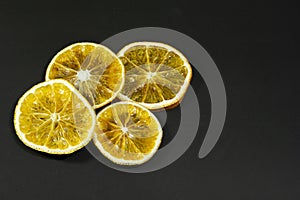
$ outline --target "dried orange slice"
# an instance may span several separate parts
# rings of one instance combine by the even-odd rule
[[[80,43],[76,43],[65,48],[55,55],[48,67],[46,73],[46,80],[61,78],[70,82],[86,98],[95,109],[105,105],[113,100],[117,95],[121,89],[124,83],[124,68],[122,63],[114,53],[106,47],[99,44],[84,42]]]
[[[118,55],[125,67],[125,84],[118,96],[122,100],[130,100],[139,103],[149,109],[159,109],[173,106],[178,104],[182,99],[189,85],[192,75],[192,69],[188,61],[182,53],[175,49],[175,48],[165,44],[154,42],[137,42],[128,45],[121,49]]]
[[[157,150],[161,142],[162,136],[162,129],[159,122],[155,116],[147,109],[134,102],[117,102],[105,108],[97,115],[97,119],[94,138],[94,142],[96,146],[102,154],[115,163],[123,165],[136,165],[141,164],[149,160]]]
[[[57,79],[37,84],[25,93],[19,100],[15,109],[14,124],[17,135],[24,144],[36,150],[52,154],[69,154],[83,147],[91,140],[95,125],[96,118],[94,110],[89,103],[71,84],[64,80]]]

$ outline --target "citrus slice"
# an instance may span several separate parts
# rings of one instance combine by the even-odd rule
[[[25,93],[19,100],[15,109],[14,122],[16,132],[21,141],[26,145],[36,150],[52,154],[69,154],[83,147],[91,140],[96,122],[96,118],[94,110],[89,103],[71,84],[64,80],[57,79],[37,84]]]
[[[125,66],[125,84],[118,96],[122,100],[131,100],[139,103],[149,109],[158,109],[167,107],[171,107],[178,104],[182,99],[189,85],[192,75],[192,70],[188,61],[184,56],[184,55],[174,48],[165,44],[154,42],[138,42],[127,45],[117,54]]]
[[[86,98],[95,109],[105,105],[113,100],[121,89],[124,83],[124,68],[122,63],[114,53],[106,47],[99,44],[83,42],[84,43],[76,43],[65,48],[56,54],[48,66],[46,73],[46,80],[61,78],[70,82]]]
[[[136,165],[141,164],[149,160],[157,150],[161,142],[162,134],[162,129],[158,120],[150,111],[136,103],[130,102],[119,102],[110,105],[102,110],[97,116],[97,124],[95,129],[94,142],[96,146],[104,156],[115,163],[123,165]]]

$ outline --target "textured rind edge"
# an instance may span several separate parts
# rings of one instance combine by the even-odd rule
[[[187,90],[191,80],[192,76],[192,69],[186,57],[178,50],[171,46],[170,45],[158,42],[149,42],[143,41],[145,42],[137,42],[131,43],[122,48],[117,54],[118,57],[124,56],[124,53],[129,49],[135,46],[141,45],[142,46],[156,46],[165,48],[169,51],[172,51],[179,55],[184,62],[184,66],[186,66],[188,70],[188,73],[183,85],[180,90],[176,95],[175,97],[169,100],[165,100],[159,103],[149,103],[137,102],[132,100],[128,97],[124,95],[120,92],[118,95],[119,100],[135,102],[151,110],[159,110],[163,108],[173,107],[175,105],[179,104],[182,100]]]
[[[122,101],[110,105],[106,107],[100,112],[97,114],[96,121],[97,124],[98,120],[98,119],[103,112],[110,108],[114,105],[121,104],[131,104],[131,105],[139,107],[145,110],[155,121],[158,125],[159,129],[158,137],[156,141],[155,146],[151,152],[152,153],[150,153],[143,157],[143,159],[137,160],[128,160],[116,158],[114,157],[103,148],[102,144],[98,141],[96,131],[94,134],[93,141],[95,145],[98,149],[105,157],[111,161],[116,164],[123,165],[139,165],[144,163],[151,159],[157,151],[161,143],[163,132],[160,124],[158,120],[153,113],[146,108],[142,106],[137,103],[132,102],[128,101]]]
[[[76,88],[67,81],[62,79],[53,79],[55,80],[51,80],[44,82],[39,83],[35,85],[23,94],[21,98],[18,101],[17,105],[15,109],[14,118],[14,124],[16,132],[17,135],[22,142],[27,146],[38,151],[39,151],[51,154],[70,154],[80,149],[90,142],[93,136],[94,130],[96,123],[96,115],[94,110],[87,100],[76,90]],[[76,94],[78,98],[82,100],[87,108],[89,109],[90,113],[94,119],[87,138],[80,143],[80,144],[76,146],[72,146],[68,148],[63,150],[59,149],[50,149],[44,146],[38,145],[35,144],[29,141],[25,138],[25,134],[20,130],[19,125],[18,117],[21,113],[20,108],[21,108],[21,104],[24,100],[30,93],[34,93],[36,89],[37,89],[44,86],[53,84],[54,83],[59,83],[63,84],[69,88],[72,92]]]
[[[98,46],[106,50],[113,55],[117,59],[119,63],[122,68],[122,77],[120,85],[118,89],[113,91],[114,93],[110,98],[100,104],[91,106],[95,109],[97,109],[113,101],[118,95],[121,91],[124,85],[125,81],[125,70],[124,66],[122,62],[116,54],[111,50],[107,47],[103,45],[92,42],[79,42],[70,45],[64,48],[57,53],[55,55],[50,62],[47,67],[46,71],[45,80],[47,81],[52,80],[54,79],[50,79],[49,76],[53,64],[58,56],[64,52],[71,49],[76,46],[81,45],[90,45],[96,47]]]

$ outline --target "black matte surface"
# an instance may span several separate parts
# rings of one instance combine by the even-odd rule
[[[295,200],[300,199],[300,177],[299,76],[299,6],[292,2],[281,4],[250,1],[200,1],[198,5],[182,1],[164,2],[144,1],[102,2],[92,3],[88,1],[64,3],[60,1],[38,2],[22,1],[0,2],[0,54],[1,60],[0,97],[0,173],[0,199],[120,199],[165,199],[254,200],[282,199]],[[218,143],[208,157],[202,160],[198,159],[197,155],[209,121],[209,98],[206,87],[200,75],[195,73],[192,84],[199,98],[201,111],[201,122],[198,136],[189,149],[182,157],[170,166],[156,172],[144,174],[127,174],[110,169],[98,162],[84,149],[70,156],[56,157],[38,153],[24,146],[15,135],[12,122],[14,106],[19,97],[29,88],[43,79],[47,64],[55,53],[68,44],[79,41],[93,41],[100,42],[110,36],[125,30],[144,26],[154,26],[175,29],[194,38],[207,50],[216,63],[223,77],[228,97],[228,114],[224,130]],[[176,131],[176,110],[170,111],[166,131]],[[164,144],[171,140],[173,136],[170,132],[164,139]]]

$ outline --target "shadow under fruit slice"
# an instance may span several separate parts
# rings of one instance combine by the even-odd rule
[[[126,46],[117,54],[123,63],[125,70],[125,84],[118,96],[122,100],[129,100],[134,101],[144,106],[149,109],[158,109],[170,107],[178,104],[182,99],[189,85],[192,75],[192,69],[188,61],[181,52],[170,46],[165,44],[154,42],[136,42]]]
[[[95,125],[95,120],[96,118],[94,110],[89,103],[71,84],[64,80],[58,79],[40,83],[28,90],[19,100],[15,109],[14,124],[17,135],[24,144],[36,150],[52,154],[69,154],[83,147],[91,140]]]
[[[103,106],[112,101],[120,91],[124,83],[124,68],[122,63],[114,53],[106,47],[99,44],[84,42],[80,43],[76,43],[69,46],[57,53],[48,66],[46,73],[46,80],[57,79],[59,78],[64,79],[71,83],[89,102],[95,109]]]
[[[136,165],[141,164],[149,160],[156,152],[161,142],[162,136],[162,129],[158,120],[150,111],[136,103],[130,102],[117,102],[105,108],[97,115],[97,119],[94,138],[94,143],[103,155],[113,162],[122,165]]]

